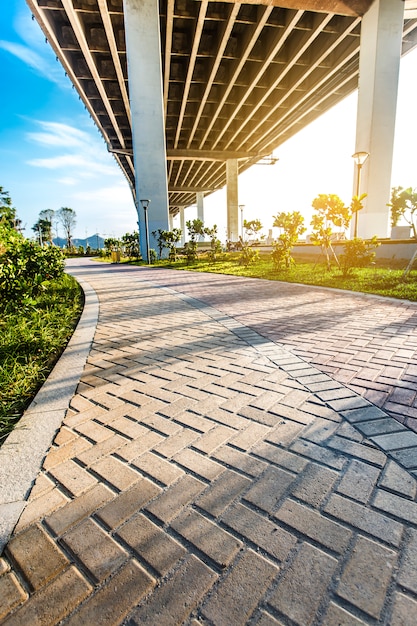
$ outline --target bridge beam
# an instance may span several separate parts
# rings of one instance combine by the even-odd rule
[[[363,209],[358,213],[358,237],[369,238],[375,235],[386,238],[389,233],[389,209],[386,204],[390,201],[391,178],[399,72],[401,52],[404,14],[404,3],[396,0],[375,0],[371,7],[362,20],[361,33],[359,82],[356,141],[356,151],[365,151],[370,155],[362,168],[359,194],[368,193]],[[354,194],[356,195],[358,170],[355,169]]]
[[[141,253],[143,258],[147,258],[147,249],[144,211],[139,200],[146,199],[150,200],[148,215],[150,248],[156,248],[156,243],[151,233],[158,229],[169,230],[169,218],[164,113],[163,105],[159,5],[157,0],[124,0],[124,16],[129,82],[129,96],[131,109],[133,149],[134,156],[137,204]]]

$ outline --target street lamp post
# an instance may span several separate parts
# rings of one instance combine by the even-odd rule
[[[239,206],[241,217],[241,238],[243,242],[243,210],[244,212],[245,205],[242,204],[240,205]]]
[[[147,256],[147,260],[148,266],[150,263],[150,258],[149,237],[148,216],[148,208],[150,203],[150,199],[141,199],[140,201],[144,211],[145,224],[146,240]]]
[[[361,171],[362,167],[369,156],[369,153],[365,151],[358,151],[351,156],[353,157],[357,168],[356,192],[356,196],[359,200],[360,185]],[[355,213],[354,228],[354,238],[357,238],[358,224],[358,209]]]

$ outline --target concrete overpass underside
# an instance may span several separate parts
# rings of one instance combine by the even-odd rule
[[[159,8],[163,109],[165,124],[166,160],[170,212],[195,203],[196,192],[207,194],[226,185],[226,160],[237,159],[239,173],[258,161],[358,87],[360,38],[362,17],[372,4],[372,0],[249,0],[245,2],[200,0],[160,0]],[[134,193],[135,177],[123,0],[26,0],[61,63],[126,176]],[[417,15],[412,12],[404,21],[402,52],[406,53],[417,45]],[[147,83],[140,87],[146,95]]]

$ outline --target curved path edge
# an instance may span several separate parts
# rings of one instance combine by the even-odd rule
[[[9,435],[0,450],[0,556],[9,539],[27,503],[28,496],[56,433],[60,428],[78,384],[91,347],[97,324],[99,309],[99,302],[95,291],[86,281],[76,278],[84,292],[85,300],[84,308],[76,328],[63,353],[45,382],[15,428]]]

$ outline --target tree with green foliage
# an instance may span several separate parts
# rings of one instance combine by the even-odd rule
[[[175,228],[170,231],[165,231],[164,238],[165,236],[165,243],[169,250],[169,261],[176,261],[177,249],[177,242],[181,241],[182,231],[180,228]]]
[[[191,263],[196,261],[197,255],[197,244],[198,238],[204,236],[204,225],[203,221],[199,219],[185,222],[188,230],[189,240],[185,246],[185,252],[187,259],[187,263]]]
[[[107,256],[111,256],[111,253],[115,251],[119,251],[121,246],[121,241],[118,239],[113,237],[109,237],[104,240],[104,244],[105,254]]]
[[[355,195],[352,199],[351,203],[350,208],[351,213],[354,220],[354,238],[357,238],[358,220],[358,212],[363,209],[364,203],[363,205],[363,201],[367,196],[366,192],[359,196]]]
[[[351,219],[351,212],[349,207],[346,207],[340,197],[334,194],[320,194],[312,201],[312,206],[316,212],[311,221],[311,225],[313,229],[311,240],[313,244],[321,247],[325,254],[328,270],[331,266],[329,252],[330,251],[338,267],[340,267],[340,263],[332,246],[333,234],[333,227],[342,228],[344,231],[348,226]]]
[[[273,226],[283,230],[275,244],[272,254],[273,261],[276,268],[280,269],[284,267],[287,269],[295,262],[291,254],[292,249],[297,242],[299,238],[306,230],[304,226],[304,217],[297,211],[292,212],[282,212],[274,216]]]
[[[400,186],[392,188],[391,201],[388,205],[391,209],[391,225],[395,227],[402,218],[412,229],[414,241],[417,241],[417,189],[413,189],[410,187],[405,189]],[[406,277],[410,271],[417,257],[417,249],[411,259],[404,272],[404,277]]]
[[[217,225],[215,225],[211,228],[207,227],[204,230],[205,234],[210,238],[210,250],[208,253],[210,260],[214,263],[218,260],[218,255],[222,252],[222,248],[220,240],[218,238],[218,232]]]
[[[68,207],[61,207],[57,212],[57,217],[64,229],[65,237],[67,241],[67,248],[70,249],[72,248],[73,231],[76,225],[76,212],[72,209]]]
[[[33,226],[32,229],[37,235],[38,241],[41,246],[47,242],[51,244],[52,242],[52,223],[49,219],[41,218],[41,213],[38,220]]]
[[[12,201],[10,196],[8,192],[0,185],[0,223],[7,226],[11,228],[16,228],[17,222],[16,209],[12,205]]]
[[[245,220],[243,222],[243,227],[247,238],[253,237],[258,238],[258,234],[259,234],[263,227],[261,222],[258,218],[253,220],[249,220],[251,221]]]
[[[134,232],[123,235],[121,240],[126,254],[129,258],[136,258],[138,261],[141,257],[139,242],[139,235],[138,231],[134,231]]]

